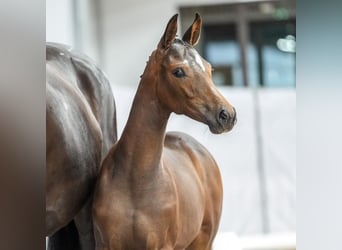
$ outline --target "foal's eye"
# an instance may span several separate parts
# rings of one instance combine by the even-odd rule
[[[172,74],[178,78],[184,78],[185,76],[185,74],[182,68],[175,68],[177,69],[173,70]]]

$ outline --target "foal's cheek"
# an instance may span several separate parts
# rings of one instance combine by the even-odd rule
[[[184,93],[186,98],[193,99],[195,95],[195,90],[193,85],[191,84],[184,83],[181,88],[183,93]]]

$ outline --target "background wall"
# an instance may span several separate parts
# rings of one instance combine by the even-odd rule
[[[170,17],[179,11],[179,5],[204,4],[212,3],[212,1],[204,0],[174,0],[164,1],[154,0],[138,1],[134,0],[118,1],[102,0],[102,5],[101,9],[103,24],[103,39],[101,45],[104,49],[103,62],[104,68],[112,80],[114,84],[134,86],[138,84],[140,74],[142,73],[149,55],[156,47]],[[221,0],[214,3],[227,2]]]
[[[213,154],[220,166],[224,184],[224,208],[220,228],[221,232],[231,231],[241,235],[295,231],[296,227],[295,207],[296,187],[295,181],[296,165],[296,126],[295,117],[296,97],[294,88],[265,89],[220,87],[223,93],[237,109],[238,123],[231,133],[220,135],[212,135],[206,126],[182,116],[172,116],[167,130],[177,130],[186,132],[192,135],[207,147]],[[185,1],[177,0],[164,1],[152,0],[141,1],[79,0],[69,1],[63,0],[46,0],[47,41],[61,42],[72,45],[94,59],[106,73],[110,79],[118,110],[118,126],[120,134],[125,123],[135,91],[149,55],[156,46],[170,17],[179,10],[179,6],[200,4],[225,3],[230,1],[189,0]]]
[[[47,41],[53,41],[67,44],[75,46],[74,37],[74,25],[73,14],[72,1],[66,0],[47,0],[46,3],[46,35]]]

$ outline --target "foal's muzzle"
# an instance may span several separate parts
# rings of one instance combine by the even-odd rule
[[[236,111],[234,107],[233,106],[233,111],[229,112],[227,108],[223,108],[217,113],[216,118],[216,124],[211,124],[210,129],[213,133],[218,133],[227,132],[231,130],[236,123],[237,122],[236,115]]]

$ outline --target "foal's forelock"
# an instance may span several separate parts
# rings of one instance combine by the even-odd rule
[[[179,59],[179,63],[183,63],[188,66],[193,65],[197,66],[202,72],[206,72],[205,63],[202,58],[196,50],[191,45],[184,41],[180,39],[176,38],[171,46],[165,50],[161,50],[155,49],[149,57],[149,60],[145,63],[147,63],[144,73],[141,77],[147,74],[155,74],[159,70],[161,65],[169,65],[173,60],[178,61]]]
[[[169,63],[170,57],[181,60],[180,62],[182,62],[189,65],[195,65],[199,67],[204,73],[206,70],[203,60],[199,53],[189,44],[179,39],[175,39],[175,40],[172,46],[166,51],[167,57],[168,55],[166,63]]]

